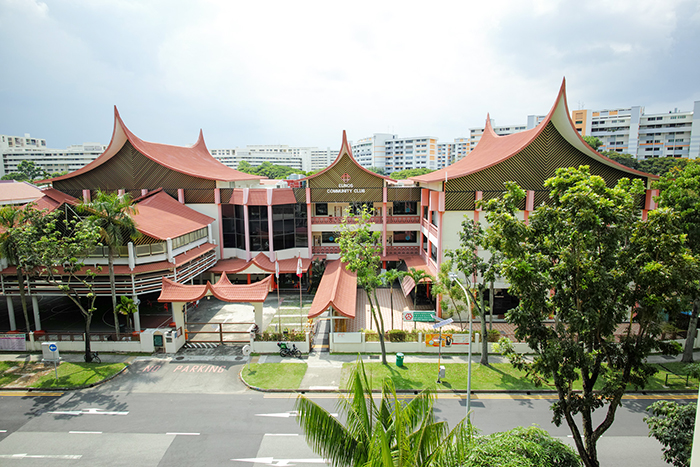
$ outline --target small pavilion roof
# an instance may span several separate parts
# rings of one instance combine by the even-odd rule
[[[115,105],[114,110],[114,126],[112,138],[106,151],[93,161],[82,168],[66,175],[52,179],[51,181],[69,179],[88,172],[106,162],[116,155],[127,141],[140,153],[162,166],[177,172],[203,179],[225,181],[259,180],[265,177],[243,173],[229,167],[216,160],[209,152],[204,141],[203,134],[201,130],[195,144],[191,146],[178,146],[144,141],[132,133],[123,122]]]
[[[411,177],[412,181],[429,183],[464,177],[500,163],[517,154],[535,140],[549,123],[553,123],[557,130],[569,144],[593,159],[627,173],[652,179],[659,177],[632,169],[616,162],[593,150],[583,139],[575,128],[571,120],[566,99],[566,82],[564,78],[556,99],[550,111],[542,122],[534,128],[513,134],[501,136],[497,135],[491,125],[488,114],[484,132],[476,147],[462,159],[442,169],[421,176]]]
[[[162,288],[161,293],[158,299],[159,302],[191,302],[200,300],[207,295],[211,295],[223,301],[230,302],[264,302],[270,290],[272,281],[272,276],[268,277],[254,284],[236,285],[232,285],[225,274],[214,284],[194,285],[181,284],[164,277],[162,279]]]
[[[253,267],[268,273],[275,273],[275,263],[271,261],[264,253],[260,252],[250,261],[239,258],[232,258],[220,260],[213,267],[209,269],[209,272],[217,273],[221,274],[226,273],[234,274],[241,273],[245,273],[247,269]],[[278,260],[279,264],[280,274],[296,273],[297,270],[298,258],[293,258]],[[302,271],[307,272],[311,265],[312,260],[308,258],[302,258]]]
[[[355,318],[356,314],[357,278],[356,273],[348,271],[340,260],[335,260],[327,263],[326,268],[311,306],[308,317],[313,318],[321,314],[331,306],[342,315],[351,318]]]
[[[206,227],[216,220],[182,204],[160,189],[149,193],[135,200],[137,213],[131,214],[137,228],[141,233],[160,240],[177,237],[197,230]]]
[[[403,258],[406,265],[407,269],[413,268],[419,271],[424,271],[427,273],[432,275],[433,273],[427,263],[425,257],[418,255],[411,255]],[[408,296],[416,284],[413,278],[409,276],[405,276],[400,284],[405,296]],[[425,278],[420,281],[420,283],[432,283],[432,278]]]

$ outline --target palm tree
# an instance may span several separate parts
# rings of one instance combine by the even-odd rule
[[[125,238],[134,238],[140,235],[131,216],[137,213],[137,209],[132,203],[132,198],[129,194],[122,195],[97,191],[93,201],[81,203],[78,207],[78,212],[89,214],[88,219],[100,228],[102,241],[108,248],[108,259],[109,275],[116,336],[119,340],[119,322],[117,308],[117,299],[115,287],[114,260],[115,253],[118,247],[122,246]]]
[[[408,272],[405,272],[405,274],[413,279],[415,283],[414,306],[414,310],[416,307],[418,291],[418,284],[426,279],[433,279],[432,275],[423,270],[418,270],[412,267],[411,267]]]
[[[132,298],[125,296],[120,296],[120,302],[116,308],[117,312],[127,317],[127,326],[131,325],[131,318],[138,310],[136,303]]]
[[[384,279],[388,285],[390,289],[390,299],[392,326],[392,330],[394,327],[393,325],[394,321],[394,314],[393,297],[394,283],[398,280],[402,280],[406,273],[402,271],[399,271],[394,269],[390,269],[385,271],[382,275]]]
[[[16,228],[20,227],[24,222],[25,218],[23,209],[11,206],[5,206],[0,209],[0,229],[2,229],[2,233],[0,233],[0,257],[5,259],[11,264],[15,264],[17,268],[17,278],[22,308],[26,326],[27,333],[31,332],[31,327],[29,319],[25,289],[25,272],[19,260],[19,256],[17,251],[18,245],[14,234]]]
[[[343,415],[337,418],[314,402],[301,395],[297,399],[295,407],[298,412],[298,420],[311,448],[334,467],[374,465],[383,467],[396,466],[422,466],[437,465],[437,460],[443,458],[450,441],[454,440],[455,431],[449,434],[446,422],[436,422],[433,411],[434,395],[426,389],[407,403],[398,399],[391,378],[384,381],[381,400],[378,405],[372,397],[372,390],[367,378],[362,361],[359,360],[351,376],[348,391],[349,395],[338,400],[338,409]],[[342,424],[341,419],[346,419],[346,424]],[[461,422],[457,429],[463,429]]]

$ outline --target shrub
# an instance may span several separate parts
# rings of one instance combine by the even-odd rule
[[[487,338],[488,342],[497,342],[500,340],[501,336],[500,331],[499,331],[495,329],[489,329],[487,333]]]
[[[257,334],[255,338],[256,341],[285,341],[300,342],[305,340],[305,333],[294,329],[285,329],[286,333],[285,332],[281,333],[277,332],[265,331],[261,334]]]
[[[406,339],[407,335],[406,331],[395,329],[387,331],[389,341],[394,342],[406,342]]]

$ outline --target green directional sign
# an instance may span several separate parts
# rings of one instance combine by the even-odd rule
[[[403,313],[403,321],[414,322],[435,322],[435,311],[407,311]]]

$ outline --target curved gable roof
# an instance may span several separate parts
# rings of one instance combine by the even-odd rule
[[[50,181],[65,180],[86,173],[103,164],[115,156],[127,141],[140,153],[160,165],[174,171],[195,177],[209,180],[230,181],[257,180],[265,177],[243,173],[226,166],[214,158],[209,152],[205,144],[201,129],[195,145],[187,147],[148,142],[139,138],[130,131],[123,122],[115,105],[114,110],[114,125],[112,138],[105,152],[96,159],[82,168],[66,175],[52,179]]]
[[[170,238],[175,238],[208,226],[216,220],[188,207],[174,199],[166,193],[159,189],[135,200],[136,213],[131,214],[138,230],[142,233],[156,239],[163,240]]]
[[[576,130],[570,117],[566,97],[566,82],[564,78],[554,104],[543,121],[534,128],[517,133],[500,136],[496,134],[491,125],[489,115],[487,118],[484,132],[476,147],[462,159],[447,167],[431,173],[410,178],[417,182],[437,182],[466,176],[480,171],[500,163],[519,153],[535,140],[550,122],[551,122],[564,139],[576,149],[594,160],[632,175],[641,176],[648,178],[658,178],[656,176],[635,170],[611,160],[593,149],[587,144]]]

